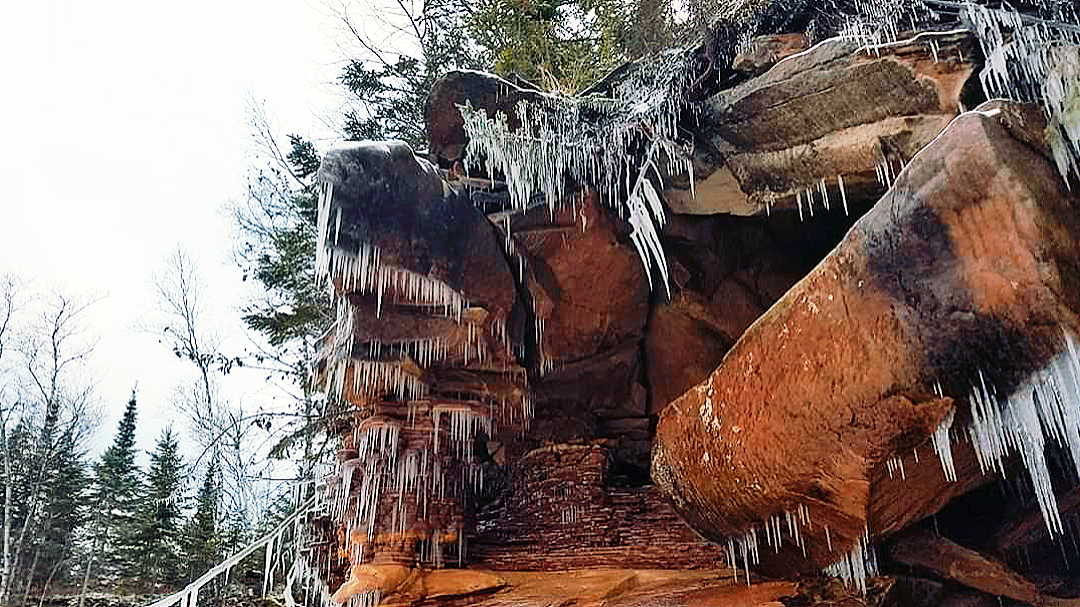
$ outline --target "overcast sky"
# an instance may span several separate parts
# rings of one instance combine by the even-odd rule
[[[147,450],[171,416],[167,404],[182,369],[156,337],[137,331],[138,320],[154,305],[151,277],[162,270],[164,257],[179,245],[192,254],[213,296],[218,328],[232,345],[243,346],[238,317],[239,272],[230,257],[234,229],[225,207],[241,195],[246,164],[252,148],[245,111],[249,99],[264,100],[268,112],[283,133],[298,133],[317,139],[324,150],[333,137],[322,120],[338,104],[332,84],[342,53],[331,41],[341,31],[317,1],[193,0],[180,2],[50,0],[7,3],[0,21],[0,265],[0,274],[10,271],[33,281],[34,288],[100,295],[89,324],[100,337],[91,367],[106,414],[95,447],[109,445],[132,387],[138,382],[140,409],[140,449]],[[251,405],[268,394],[251,375],[235,381],[230,396]]]

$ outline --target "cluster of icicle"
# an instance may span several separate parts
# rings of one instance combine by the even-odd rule
[[[980,78],[987,95],[1041,102],[1048,121],[1048,141],[1058,170],[1067,182],[1070,176],[1080,179],[1080,22],[1074,9],[1070,12],[1065,4],[1057,5],[1046,3],[1046,8],[1056,8],[1056,21],[1048,21],[1026,16],[1010,9],[993,9],[969,1],[965,6],[965,15],[974,26],[986,59]]]
[[[979,385],[973,386],[969,399],[972,419],[968,433],[983,472],[1004,472],[1004,461],[1011,454],[1018,453],[1031,481],[1044,520],[1051,537],[1059,536],[1064,530],[1051,483],[1050,472],[1045,451],[1049,439],[1055,441],[1070,457],[1074,472],[1080,472],[1080,359],[1074,338],[1066,331],[1063,350],[1051,360],[1046,367],[1030,376],[1015,392],[1004,399],[999,398],[980,373]]]
[[[374,537],[378,530],[379,510],[388,491],[395,496],[389,532],[400,533],[406,532],[410,496],[417,518],[426,520],[430,502],[434,499],[444,499],[447,491],[446,475],[441,464],[440,434],[444,417],[448,419],[449,449],[456,459],[465,463],[459,495],[469,488],[475,491],[482,489],[482,475],[479,467],[472,462],[472,446],[478,429],[491,432],[491,416],[468,405],[436,405],[431,412],[434,423],[433,442],[429,448],[407,450],[399,455],[400,423],[389,419],[368,420],[353,432],[358,456],[343,463],[340,473],[334,482],[327,482],[323,487],[331,516],[344,524],[349,542],[351,563],[362,563],[362,548],[368,538]],[[434,533],[421,549],[422,558],[437,567],[443,566],[443,554],[438,533]],[[458,529],[458,559],[463,561],[465,553],[464,533]]]
[[[988,97],[997,96],[1041,103],[1048,120],[1048,139],[1057,168],[1068,184],[1070,176],[1080,178],[1080,49],[1080,31],[1075,10],[1068,12],[1068,4],[1045,0],[1040,4],[1058,20],[1049,21],[1023,16],[1009,8],[995,9],[970,1],[925,3],[921,0],[857,1],[858,16],[841,35],[860,37],[870,47],[895,41],[902,21],[915,22],[932,14],[930,3],[961,8],[967,21],[973,25],[987,62],[979,76]],[[1060,535],[1064,529],[1051,484],[1045,449],[1049,437],[1070,452],[1075,470],[1080,472],[1080,365],[1073,337],[1066,332],[1061,352],[1041,371],[1031,376],[1015,393],[1002,401],[984,381],[972,388],[969,400],[973,420],[967,430],[983,471],[1002,473],[1005,459],[1017,451],[1029,475],[1050,536]],[[826,569],[826,573],[848,580],[865,590],[865,577],[876,571],[876,557],[867,535],[848,553]],[[957,481],[950,434],[956,412],[950,412],[930,438],[947,480]],[[746,568],[748,558],[756,562],[756,538],[753,532],[730,543],[731,562],[737,546]],[[878,179],[887,188],[896,177],[887,161],[878,168]],[[886,461],[888,474],[906,477],[901,457]]]
[[[344,521],[350,542],[351,560],[355,563],[361,562],[362,538],[371,537],[376,533],[379,509],[384,493],[391,491],[397,494],[391,525],[392,531],[398,533],[405,532],[407,495],[412,495],[417,513],[426,518],[430,500],[445,493],[444,476],[439,459],[428,450],[408,450],[398,458],[398,444],[401,427],[396,421],[382,420],[357,429],[354,434],[358,450],[357,457],[342,464],[340,483],[328,483],[329,501],[334,504],[331,513],[335,520]],[[359,478],[359,490],[353,495],[352,489],[354,476]],[[355,501],[355,514],[345,519]]]
[[[611,97],[588,96],[579,98],[538,93],[530,100],[520,100],[514,112],[521,126],[511,132],[504,114],[489,117],[483,108],[473,108],[469,102],[460,107],[468,140],[466,163],[469,168],[484,168],[490,176],[500,170],[505,176],[512,205],[519,210],[527,207],[534,192],[543,193],[549,205],[560,204],[571,191],[568,179],[596,189],[607,204],[621,210],[633,228],[631,237],[651,281],[651,268],[655,266],[666,290],[668,286],[668,271],[658,234],[665,221],[663,206],[654,182],[661,183],[661,168],[672,174],[692,173],[691,156],[678,141],[677,123],[691,77],[690,51],[676,50],[667,52],[660,61],[638,65],[633,74],[617,85]]]
[[[750,568],[759,562],[762,539],[765,547],[778,553],[786,541],[801,550],[805,558],[807,551],[804,534],[815,529],[806,505],[800,504],[793,510],[786,510],[769,517],[761,525],[753,526],[741,536],[728,538],[722,546],[725,561],[732,570],[744,573],[746,583],[750,585]],[[877,574],[876,556],[870,543],[868,530],[864,530],[863,536],[857,539],[849,552],[838,555],[836,561],[825,569],[825,573],[841,578],[846,582],[854,584],[865,593],[867,578]],[[833,552],[830,528],[826,525],[821,526],[829,552]]]
[[[376,295],[377,315],[381,314],[382,302],[389,295],[396,303],[433,308],[459,320],[466,303],[462,295],[441,281],[407,270],[382,263],[379,248],[369,243],[360,242],[355,253],[341,248],[339,242],[342,212],[338,206],[332,237],[330,233],[330,215],[333,199],[333,183],[327,181],[321,185],[317,219],[318,231],[315,268],[318,276],[341,280],[343,291]],[[335,286],[333,280],[327,280],[328,287],[333,296]]]
[[[1066,531],[1051,483],[1051,474],[1046,452],[1049,441],[1053,441],[1067,454],[1075,472],[1080,472],[1080,357],[1075,339],[1068,331],[1064,331],[1059,353],[1042,369],[1032,374],[1010,396],[1000,398],[980,371],[977,385],[972,386],[968,397],[971,419],[965,433],[975,452],[982,472],[1004,474],[1006,460],[1017,453],[1031,481],[1032,488],[1049,534],[1053,539],[1062,536]],[[940,462],[946,479],[956,482],[957,476],[951,448],[955,410],[949,413],[931,436],[931,444]],[[853,552],[826,570],[842,577],[859,576],[871,565],[859,565],[860,559],[869,564],[874,554],[866,541],[856,545]],[[902,464],[892,463],[890,468],[902,471]],[[943,390],[938,386],[934,388],[940,397]]]

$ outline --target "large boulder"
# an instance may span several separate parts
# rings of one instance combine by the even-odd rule
[[[865,537],[900,528],[980,481],[977,467],[957,466],[957,482],[946,481],[947,469],[918,483],[886,482],[883,474],[910,460],[914,448],[929,453],[928,437],[953,419],[971,419],[964,397],[972,393],[1011,395],[1064,349],[1063,332],[1077,335],[1080,218],[1076,202],[1046,156],[1009,133],[1017,130],[1042,131],[1035,115],[997,110],[962,114],[899,175],[887,195],[858,222],[830,255],[753,324],[709,377],[661,411],[653,452],[653,476],[693,527],[714,540],[779,538],[779,552],[800,552],[818,567],[841,561],[845,552],[862,547]],[[892,502],[886,521],[872,505]],[[994,465],[994,456],[976,444],[979,456]],[[1025,114],[1027,127],[1009,118]]]

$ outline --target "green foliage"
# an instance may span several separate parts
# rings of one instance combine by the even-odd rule
[[[429,91],[438,78],[453,69],[482,69],[486,67],[473,41],[464,33],[465,21],[474,9],[467,0],[428,0],[417,4],[399,3],[400,16],[407,25],[393,24],[376,9],[372,17],[384,21],[382,25],[397,29],[402,38],[408,37],[408,52],[398,52],[359,33],[363,29],[354,27],[345,15],[341,16],[356,36],[361,54],[349,61],[341,74],[340,82],[356,103],[345,112],[343,130],[349,140],[365,140],[401,139],[418,151],[427,145],[424,111]]]
[[[84,504],[89,481],[83,453],[77,448],[74,428],[69,426],[62,433],[46,459],[40,460],[32,447],[35,443],[33,424],[22,418],[8,434],[9,453],[12,458],[12,472],[10,480],[0,473],[0,496],[4,493],[6,481],[12,483],[12,511],[13,529],[18,530],[29,521],[33,539],[24,546],[20,554],[21,570],[16,573],[21,577],[30,576],[25,581],[35,588],[42,587],[51,580],[67,581],[70,574],[77,530],[85,521],[88,511]],[[43,480],[39,488],[39,506],[35,512],[31,512],[33,490],[32,481],[39,471]]]
[[[135,434],[136,430],[137,403],[134,391],[120,422],[114,443],[106,449],[99,463],[94,465],[95,482],[91,501],[94,505],[97,515],[96,543],[101,547],[101,555],[96,559],[100,568],[96,573],[110,577],[132,574],[135,567],[126,553],[137,531],[137,517],[140,495],[143,489],[140,470],[136,464]]]
[[[631,13],[624,4],[613,0],[482,0],[467,21],[467,32],[484,51],[495,72],[501,75],[515,74],[550,90],[572,93],[591,83],[626,58],[626,45],[631,29],[628,25]]]
[[[41,545],[42,553],[39,559],[39,570],[35,573],[42,582],[49,580],[71,581],[72,559],[74,551],[77,530],[88,520],[89,512],[84,500],[92,482],[84,458],[86,454],[78,449],[73,429],[68,428],[60,438],[57,455],[51,463],[46,490],[45,515],[46,523]]]
[[[328,299],[324,290],[316,285],[314,266],[318,198],[313,180],[321,162],[314,144],[296,135],[289,135],[290,149],[287,154],[271,153],[284,166],[273,166],[254,173],[249,181],[249,205],[237,213],[237,221],[246,242],[240,254],[245,266],[245,277],[251,276],[262,284],[266,291],[266,298],[249,304],[244,310],[244,319],[250,328],[264,335],[271,345],[280,347],[294,340],[312,339],[321,332],[327,321]],[[267,148],[278,150],[273,139],[263,143]]]
[[[321,160],[313,143],[297,135],[290,135],[288,153],[281,153],[262,116],[257,114],[253,121],[263,148],[272,162],[264,169],[253,171],[250,180],[248,205],[237,213],[237,220],[245,241],[240,254],[245,267],[245,275],[258,281],[263,288],[263,295],[247,304],[243,310],[245,323],[264,337],[269,347],[256,353],[254,365],[266,370],[292,388],[296,399],[295,418],[283,417],[286,423],[273,424],[274,431],[287,442],[271,450],[270,457],[288,458],[296,436],[300,437],[305,461],[310,458],[314,427],[308,423],[320,417],[307,375],[313,363],[317,339],[331,323],[330,301],[324,285],[317,284],[314,265],[317,230],[316,225],[318,201],[314,180]],[[269,417],[255,422],[257,426],[270,433],[272,426]],[[301,467],[311,466],[306,461]]]
[[[163,583],[173,585],[181,576],[180,544],[181,518],[183,502],[184,468],[177,438],[170,427],[165,429],[159,438],[151,457],[145,492],[139,504],[135,530],[126,549],[128,559],[133,565],[134,573],[152,585]]]
[[[216,458],[207,468],[196,497],[196,508],[183,530],[182,547],[187,579],[194,579],[215,565],[223,555],[223,539],[219,533],[219,525],[222,497],[220,471]]]

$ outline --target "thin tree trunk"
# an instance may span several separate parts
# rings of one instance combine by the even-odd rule
[[[101,531],[99,536],[94,539],[85,568],[79,596],[78,607],[84,607],[84,603],[90,574],[99,550],[103,550],[105,542],[100,540],[107,537],[110,525],[106,524],[104,529]],[[102,521],[99,519],[95,521],[95,526],[100,527]],[[102,509],[98,509],[98,515],[102,516]]]
[[[7,590],[12,573],[11,550],[12,501],[13,477],[11,466],[11,456],[6,431],[6,420],[0,420],[0,442],[3,449],[5,487],[2,540],[3,560],[2,564],[3,570],[0,579],[0,606],[7,605]]]
[[[51,530],[53,520],[50,515],[44,522],[41,532],[40,539],[34,549],[31,565],[27,572],[27,578],[24,592],[22,600],[20,604],[24,606],[28,604],[38,564],[39,564],[44,543],[46,538]]]
[[[27,578],[22,600],[20,604],[24,606],[28,604],[34,578],[34,574],[39,561],[43,542],[39,542],[37,546],[34,549],[31,565],[27,572]],[[47,524],[46,529],[49,528]]]
[[[41,491],[50,456],[51,435],[55,429],[56,422],[51,405],[47,405],[51,411],[46,416],[45,424],[40,441],[36,458],[40,463],[36,476],[33,481],[31,490],[28,494],[29,500],[26,517],[20,530],[14,549],[15,560],[14,565],[19,566],[20,556],[25,550],[27,536],[30,527],[37,517],[37,510],[42,500]],[[8,579],[3,594],[6,596],[10,596],[15,575],[13,570],[12,574]]]
[[[13,553],[14,557],[12,574],[8,579],[4,591],[5,596],[10,597],[17,572],[25,550],[25,540],[30,524],[36,516],[37,504],[37,488],[35,487],[29,494],[30,502],[27,510],[26,517],[21,527],[18,539],[13,549]]]
[[[73,531],[68,533],[63,547],[60,556],[50,571],[50,573],[42,589],[38,607],[43,607],[46,594],[52,583],[55,578],[57,572],[72,548],[74,533]]]

